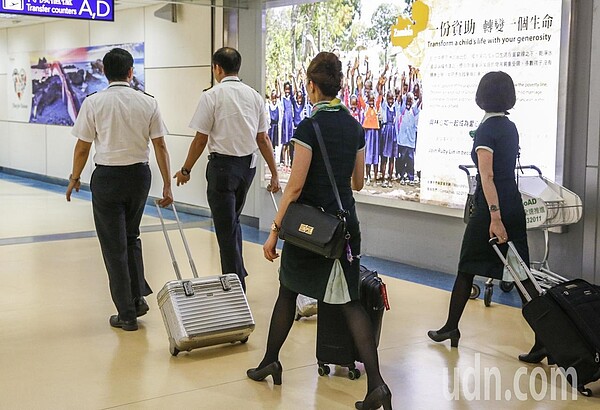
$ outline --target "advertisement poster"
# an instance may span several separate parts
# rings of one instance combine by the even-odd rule
[[[7,92],[7,116],[9,120],[23,122],[28,122],[30,117],[32,95],[31,92],[31,74],[29,54],[24,53],[10,55],[8,59],[7,75],[8,83],[6,88]]]
[[[14,83],[9,89],[10,101],[15,101],[15,97],[20,99],[20,103],[14,102],[8,106],[9,118],[18,121],[43,124],[73,126],[82,103],[87,95],[104,89],[109,85],[103,71],[102,57],[115,46],[128,50],[134,58],[134,77],[131,84],[135,89],[144,90],[144,43],[132,43],[130,44],[110,45],[27,53],[29,54],[9,57]],[[21,97],[15,95],[17,88],[23,88]],[[17,76],[20,82],[17,87]]]
[[[327,2],[271,9],[267,11],[265,104],[271,125],[270,135],[283,182],[288,178],[294,152],[289,143],[294,127],[312,111],[305,97],[305,70],[313,56],[324,50],[339,54],[346,78],[339,96],[365,128],[367,141],[364,194],[388,198],[393,202],[405,200],[462,209],[468,192],[468,178],[458,165],[471,165],[472,132],[476,129],[484,113],[475,103],[475,92],[480,78],[489,71],[503,71],[511,75],[516,86],[517,102],[509,117],[516,124],[520,134],[521,164],[536,164],[547,176],[554,177],[556,157],[560,45],[562,0],[363,0],[332,0]],[[365,121],[374,111],[377,116],[377,122]]]

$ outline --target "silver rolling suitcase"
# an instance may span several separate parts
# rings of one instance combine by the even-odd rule
[[[160,207],[157,205],[158,214],[177,278],[177,280],[167,282],[157,295],[158,302],[169,338],[169,351],[175,357],[181,351],[190,351],[196,348],[239,341],[245,343],[256,326],[244,292],[236,274],[228,274],[203,277],[199,278],[176,210],[173,203],[173,211],[194,277],[190,279],[182,279],[181,275],[165,225]]]

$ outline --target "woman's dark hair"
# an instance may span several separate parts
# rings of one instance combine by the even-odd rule
[[[103,58],[104,74],[109,81],[117,81],[126,80],[129,74],[129,70],[133,65],[134,61],[132,55],[126,50],[119,48],[114,48],[107,53]]]
[[[476,94],[476,104],[482,109],[487,112],[505,112],[514,107],[516,100],[516,96],[514,84],[512,78],[507,74],[501,71],[486,73],[481,79]]]
[[[224,70],[225,74],[237,74],[239,71],[241,66],[242,58],[240,54],[236,49],[229,47],[223,47],[218,50],[213,54],[212,59],[212,65],[218,65]]]
[[[326,52],[320,52],[310,63],[306,73],[307,79],[315,83],[320,89],[324,96],[331,97],[336,96],[341,87],[343,78],[342,65],[339,59],[334,53]]]

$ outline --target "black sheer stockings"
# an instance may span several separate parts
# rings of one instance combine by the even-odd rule
[[[471,292],[474,276],[466,273],[459,272],[455,281],[451,296],[449,311],[446,324],[437,332],[444,333],[458,328],[458,324],[462,315],[467,302],[468,302]],[[539,295],[533,283],[529,278],[521,283],[531,296]],[[523,303],[524,305],[525,301],[524,296],[516,286]]]
[[[368,377],[368,393],[384,383],[379,368],[377,349],[370,319],[364,309],[358,301],[353,301],[342,306],[342,311],[347,322],[354,341]],[[270,324],[266,353],[258,368],[259,369],[279,360],[279,353],[285,341],[294,322],[295,314],[297,293],[296,293],[280,285],[278,298],[275,304]]]

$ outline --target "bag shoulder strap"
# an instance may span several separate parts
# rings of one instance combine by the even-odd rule
[[[315,131],[325,165],[333,190],[340,212],[345,212],[340,198],[339,193],[328,156],[327,152],[318,123],[314,118],[309,118],[312,124]]]

